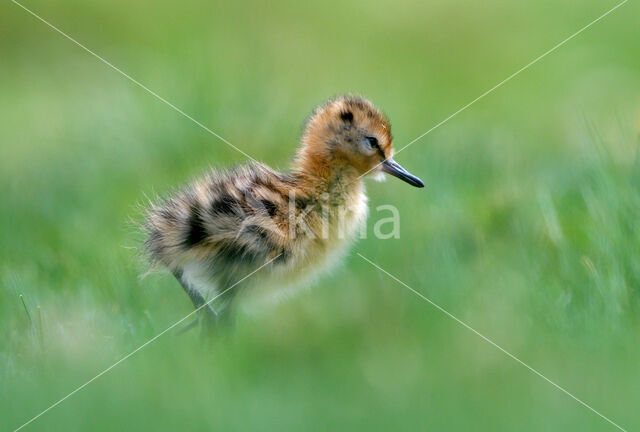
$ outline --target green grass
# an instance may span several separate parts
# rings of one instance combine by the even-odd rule
[[[632,1],[396,156],[397,160],[428,184],[422,191],[395,180],[368,184],[371,206],[395,204],[401,212],[401,239],[379,240],[369,233],[341,267],[296,298],[254,316],[241,315],[236,331],[203,345],[196,331],[181,337],[166,334],[29,425],[25,430],[409,430],[612,430],[616,428],[354,255],[358,251],[629,431],[640,427],[640,170],[640,41],[637,36],[638,3]],[[0,17],[0,323],[0,429],[14,429],[191,311],[188,299],[169,275],[139,276],[147,270],[138,253],[141,237],[135,226],[147,196],[165,192],[201,173],[208,165],[227,166],[245,158],[10,2],[4,3]],[[232,3],[188,2],[50,2],[25,0],[25,5],[257,159],[279,168],[286,168],[305,116],[321,100],[345,91],[360,92],[382,107],[390,117],[399,148],[613,6],[617,2],[416,2]]]

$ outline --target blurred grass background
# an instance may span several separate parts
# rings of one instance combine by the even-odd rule
[[[629,2],[563,47],[399,154],[397,160],[426,181],[422,191],[395,180],[369,185],[373,219],[376,205],[395,204],[401,211],[400,240],[362,239],[354,248],[628,430],[640,428],[640,248],[640,140],[640,46],[637,2]],[[134,225],[146,196],[165,192],[201,173],[209,164],[221,166],[244,162],[245,158],[10,2],[2,3],[0,17],[0,255],[0,428],[14,429],[192,310],[189,300],[169,275],[138,276],[146,270],[136,251],[141,238]],[[613,426],[509,358],[353,254],[344,265],[307,292],[256,317],[241,316],[237,330],[203,346],[196,331],[178,338],[167,334],[37,420],[25,430],[396,430],[616,430]],[[617,2],[498,1],[294,2],[121,1],[102,2],[25,0],[23,4],[256,158],[284,170],[294,150],[303,119],[319,101],[343,92],[363,93],[391,117],[397,147],[401,147],[563,39],[615,6]]]

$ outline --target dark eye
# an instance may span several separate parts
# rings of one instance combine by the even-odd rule
[[[374,137],[366,137],[366,139],[368,143],[371,148],[378,148],[378,140]]]

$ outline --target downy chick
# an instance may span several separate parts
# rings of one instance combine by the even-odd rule
[[[370,101],[357,96],[341,96],[317,107],[308,121],[290,172],[280,173],[263,164],[253,163],[227,171],[213,170],[179,192],[151,206],[146,217],[146,249],[153,263],[165,266],[173,273],[189,296],[196,308],[201,308],[208,323],[229,315],[229,307],[239,292],[269,290],[285,293],[337,260],[365,221],[367,213],[367,199],[362,177],[366,175],[381,176],[388,173],[416,187],[424,187],[422,181],[405,170],[392,159],[392,138],[389,121]]]

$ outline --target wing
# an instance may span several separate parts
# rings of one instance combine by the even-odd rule
[[[153,261],[161,263],[173,270],[178,269],[186,262],[195,258],[215,265],[221,263],[226,267],[243,266],[254,266],[274,257],[286,257],[289,238],[288,202],[292,184],[291,177],[276,172],[262,164],[251,164],[227,172],[213,171],[184,189],[152,206],[147,213],[145,228],[147,234],[146,249]]]

